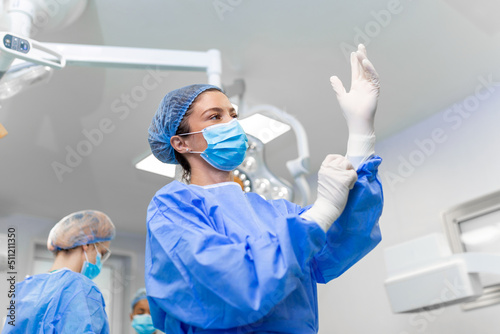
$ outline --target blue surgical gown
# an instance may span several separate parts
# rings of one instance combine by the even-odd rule
[[[187,185],[174,181],[157,191],[148,208],[145,277],[148,298],[155,327],[169,334],[204,333],[318,333],[317,283],[325,283],[339,276],[376,246],[381,239],[378,222],[383,206],[382,188],[376,172],[382,159],[375,157],[358,167],[358,181],[350,192],[345,211],[326,233],[317,224],[299,217],[305,209],[285,200],[265,200],[255,193],[243,193],[238,183],[230,182],[206,186]]]
[[[1,334],[12,333],[77,334],[83,333],[88,334],[95,333],[110,334],[103,296],[95,283],[83,275],[65,268],[54,272],[35,275],[27,278],[23,281],[16,284],[15,297],[16,310],[15,315],[15,326],[8,325],[9,317]]]

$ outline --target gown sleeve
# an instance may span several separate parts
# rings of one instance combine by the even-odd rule
[[[367,254],[381,241],[381,234],[378,222],[383,210],[383,194],[381,182],[377,174],[378,168],[382,160],[379,156],[375,156],[360,166],[357,171],[358,175],[358,180],[351,191],[344,211],[327,232],[326,244],[321,251],[316,254],[311,262],[316,281],[320,283],[326,283],[339,276]]]
[[[264,233],[256,237],[249,236],[238,237],[218,231],[213,225],[223,218],[217,206],[209,206],[187,190],[154,196],[148,210],[148,231],[146,245],[145,281],[154,326],[164,332],[177,321],[196,327],[218,329],[232,328],[256,322],[270,312],[273,307],[291,293],[300,283],[300,277],[310,274],[310,260],[324,245],[326,235],[317,224],[305,220],[295,215],[283,215],[276,210],[276,233]],[[255,212],[269,212],[270,204],[262,199],[261,208],[256,208]],[[241,221],[246,222],[245,212],[241,212]]]

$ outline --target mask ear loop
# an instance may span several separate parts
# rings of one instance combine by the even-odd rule
[[[102,255],[98,250],[95,242],[94,244],[96,252],[102,259]],[[97,255],[96,256],[96,264],[97,262]],[[88,262],[88,259],[87,260]]]
[[[87,254],[85,250],[83,250],[84,252],[85,257],[86,261],[86,262],[90,263],[88,259],[88,258]],[[84,262],[82,265],[81,273],[83,270],[83,266],[84,268],[85,264]]]
[[[190,150],[189,148],[186,148],[186,153],[193,153],[200,154],[204,152]]]
[[[204,152],[198,151],[194,151],[187,149],[186,148],[186,153],[189,153],[200,154]]]
[[[203,133],[203,130],[199,131],[193,132],[188,133],[180,134],[176,135],[178,136],[185,136],[193,134]],[[186,148],[186,153],[193,153],[200,154],[204,152],[197,151],[193,151],[188,148]]]
[[[84,253],[86,261],[89,262],[87,254],[85,250],[84,249]]]

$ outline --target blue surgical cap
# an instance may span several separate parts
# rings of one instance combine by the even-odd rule
[[[134,308],[134,307],[137,303],[138,302],[143,299],[147,299],[146,289],[145,288],[141,288],[139,289],[138,289],[134,296],[133,300],[132,298],[131,306],[132,312]]]
[[[47,242],[47,246],[48,250],[53,251],[68,249],[83,245],[108,241],[114,239],[115,235],[115,226],[107,215],[102,212],[94,210],[87,210],[72,213],[63,218],[51,229]]]
[[[148,139],[152,152],[157,159],[165,163],[179,164],[175,157],[174,150],[170,143],[171,137],[175,135],[183,117],[197,96],[209,89],[216,89],[223,92],[220,88],[212,85],[204,84],[196,84],[177,89],[168,93],[162,100],[153,118],[148,131],[149,135]]]

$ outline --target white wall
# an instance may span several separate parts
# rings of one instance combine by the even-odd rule
[[[408,314],[392,314],[383,285],[386,275],[383,250],[387,247],[434,232],[445,233],[440,214],[450,207],[500,189],[500,85],[493,85],[485,88],[478,79],[478,91],[428,119],[396,135],[378,143],[377,152],[384,160],[380,169],[385,195],[385,208],[380,222],[383,238],[381,244],[365,258],[337,280],[320,287],[320,334],[343,333],[387,333],[406,334],[410,333],[461,334],[479,333],[484,334],[500,332],[500,305],[465,312],[458,306],[451,306],[426,313]],[[463,112],[457,112],[458,108],[462,108]],[[400,117],[404,117],[403,109]]]

